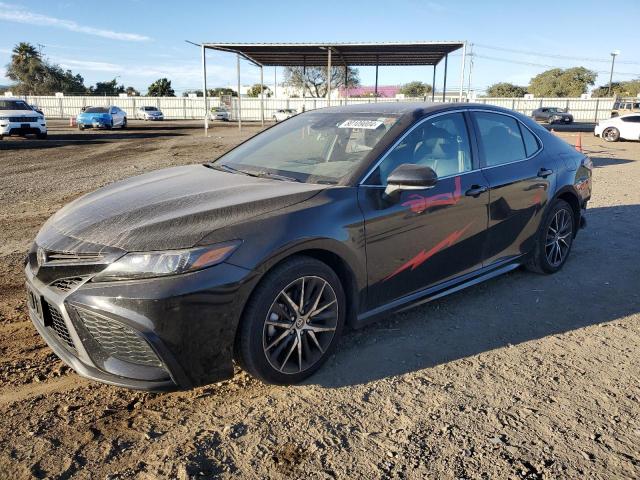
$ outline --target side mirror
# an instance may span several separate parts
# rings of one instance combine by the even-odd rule
[[[435,186],[437,182],[437,174],[431,167],[412,164],[401,164],[393,170],[387,179],[387,186],[384,193],[389,197],[403,190],[419,190],[431,188]]]

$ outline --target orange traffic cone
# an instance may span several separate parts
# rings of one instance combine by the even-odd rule
[[[578,152],[582,153],[583,152],[582,145],[581,137],[581,133],[578,133],[577,138],[576,145],[575,143],[575,148]]]
[[[69,125],[70,127],[74,127],[76,124],[75,119],[76,118],[72,116],[72,117],[69,118]]]

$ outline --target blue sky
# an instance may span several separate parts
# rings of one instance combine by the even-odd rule
[[[200,51],[184,40],[218,42],[301,42],[466,40],[474,44],[473,88],[480,90],[500,80],[525,85],[531,77],[552,66],[567,67],[580,65],[600,71],[598,84],[607,83],[611,50],[620,50],[613,80],[625,80],[640,77],[640,29],[617,26],[609,14],[604,14],[602,2],[579,0],[548,2],[488,0],[453,0],[335,1],[303,2],[285,1],[271,2],[243,0],[239,2],[140,0],[105,2],[62,0],[1,0],[0,5],[0,83],[9,83],[3,74],[13,46],[21,40],[42,45],[43,53],[52,61],[83,75],[86,85],[118,76],[118,82],[144,90],[156,78],[167,76],[178,91],[200,87]],[[210,86],[232,85],[235,81],[235,57],[230,54],[208,52],[208,81]],[[431,67],[391,68],[380,68],[380,84],[390,85],[415,80],[431,81]],[[615,18],[637,19],[640,15],[640,3],[636,0],[617,0]],[[457,87],[460,82],[460,53],[450,56],[448,86]],[[259,79],[258,69],[244,62],[242,69],[242,84],[252,84]],[[362,84],[373,84],[373,68],[363,66],[360,70]],[[265,70],[265,83],[273,83],[273,68]]]

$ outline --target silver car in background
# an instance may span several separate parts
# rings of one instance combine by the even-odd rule
[[[137,108],[135,114],[135,118],[147,121],[157,121],[164,120],[164,115],[162,111],[158,108],[154,106],[142,106]]]
[[[213,120],[229,121],[230,120],[230,116],[229,112],[226,108],[222,107],[212,107],[211,110],[210,119]]]

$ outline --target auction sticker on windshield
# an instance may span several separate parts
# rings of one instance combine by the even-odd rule
[[[377,120],[349,119],[338,125],[338,128],[364,129],[371,129],[373,130],[385,124],[381,121]]]

